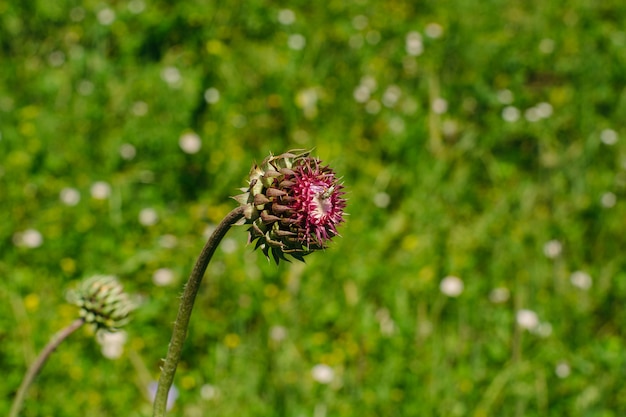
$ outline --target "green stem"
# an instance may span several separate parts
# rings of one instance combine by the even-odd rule
[[[229,229],[243,217],[243,207],[238,207],[230,212],[218,225],[204,246],[185,286],[174,327],[166,358],[162,368],[154,403],[154,417],[163,417],[166,413],[167,397],[172,384],[181,355],[195,299],[208,264],[217,247]]]
[[[56,333],[42,351],[38,357],[28,370],[18,390],[13,402],[9,417],[16,417],[18,416],[23,404],[27,390],[43,367],[48,358],[57,347],[70,335],[76,330],[82,326],[85,322],[83,318],[78,318],[67,327]]]

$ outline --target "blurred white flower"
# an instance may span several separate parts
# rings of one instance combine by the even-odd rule
[[[179,69],[173,66],[169,66],[164,68],[161,72],[161,77],[165,82],[171,86],[178,86],[182,79],[181,73],[180,73]]]
[[[392,107],[396,105],[400,98],[402,92],[400,88],[396,85],[389,85],[383,94],[382,101],[383,105],[387,107]]]
[[[284,326],[279,325],[275,325],[270,328],[270,337],[273,341],[278,342],[280,342],[286,339],[288,335],[288,331],[287,330]]]
[[[352,20],[352,24],[355,30],[361,30],[365,29],[368,25],[369,21],[368,17],[364,15],[356,15]]]
[[[77,189],[70,187],[66,187],[61,190],[60,195],[60,199],[62,203],[68,206],[76,206],[79,202],[81,197],[80,193]]]
[[[445,114],[448,108],[448,101],[444,99],[439,97],[434,99],[431,105],[431,107],[434,113],[439,114]]]
[[[160,286],[165,286],[169,285],[173,283],[175,279],[175,274],[173,270],[169,268],[158,268],[153,274],[152,280],[155,285]]]
[[[562,251],[562,245],[560,241],[556,240],[551,240],[545,243],[543,250],[544,254],[544,255],[550,259],[554,259],[561,255]]]
[[[614,207],[617,201],[617,198],[615,194],[611,192],[605,192],[601,197],[601,202],[602,206],[606,208],[610,208]]]
[[[530,122],[536,122],[542,119],[549,118],[553,113],[553,108],[551,104],[546,102],[542,102],[532,107],[527,109],[524,114],[525,118]]]
[[[142,13],[145,9],[146,6],[143,0],[132,0],[128,3],[127,7],[130,12],[134,14],[138,14]]]
[[[617,143],[618,139],[618,135],[616,131],[612,129],[604,129],[600,134],[600,138],[602,142],[606,145],[613,145]]]
[[[576,287],[583,290],[589,290],[592,285],[592,280],[591,276],[587,273],[583,271],[576,271],[571,274],[570,279],[571,284]]]
[[[144,226],[151,226],[157,223],[159,219],[158,213],[157,213],[155,209],[151,208],[145,208],[140,211],[138,218],[139,216],[139,222]]]
[[[489,295],[489,300],[493,303],[498,304],[503,303],[509,300],[510,296],[510,292],[508,288],[503,287],[500,287],[492,289]]]
[[[55,67],[59,67],[63,65],[65,61],[65,54],[61,51],[56,50],[50,53],[48,57],[48,61],[51,66]]]
[[[210,104],[214,104],[218,102],[220,99],[220,94],[219,92],[216,88],[212,87],[205,90],[204,94],[204,98],[206,102]]]
[[[389,120],[388,124],[390,131],[396,134],[400,134],[404,132],[406,127],[406,126],[405,122],[403,118],[398,116],[394,116]]]
[[[458,297],[462,293],[464,289],[464,285],[462,280],[458,277],[454,276],[448,276],[443,278],[440,284],[440,289],[443,294],[450,297]]]
[[[299,34],[293,34],[289,36],[288,41],[288,45],[290,49],[297,50],[301,50],[305,47],[306,43],[306,39],[303,35]]]
[[[131,109],[132,113],[136,116],[143,116],[147,114],[149,109],[147,103],[143,101],[138,101],[134,103],[133,104]]]
[[[360,103],[364,103],[368,101],[370,97],[371,93],[371,92],[368,87],[362,84],[359,84],[355,89],[353,93],[353,96],[356,101]]]
[[[553,108],[551,104],[547,102],[539,102],[535,107],[537,113],[540,118],[549,118],[553,113]]]
[[[557,364],[555,368],[555,372],[556,376],[562,379],[567,377],[571,374],[571,370],[570,366],[567,362],[563,361],[562,361]]]
[[[423,42],[421,34],[415,31],[411,31],[406,35],[405,42],[405,49],[408,55],[413,56],[418,56],[422,54],[424,49]]]
[[[111,193],[111,189],[110,185],[106,182],[102,181],[98,181],[93,183],[90,189],[91,196],[95,199],[101,200],[109,198]]]
[[[211,400],[217,398],[219,395],[219,391],[218,387],[215,386],[210,384],[205,384],[200,388],[200,393],[201,397],[205,400]]]
[[[390,195],[385,192],[379,192],[374,194],[373,200],[375,205],[380,208],[385,208],[389,205],[390,201]]]
[[[292,10],[288,9],[281,9],[278,14],[278,20],[281,24],[286,25],[290,25],[294,23],[296,19],[296,15],[295,14]]]
[[[179,146],[185,153],[190,154],[195,154],[199,152],[202,146],[202,142],[200,137],[196,133],[192,132],[185,132],[179,139]]]
[[[204,229],[202,235],[205,239],[207,239],[212,235],[216,228],[216,225],[212,224],[207,224]]]
[[[328,384],[333,381],[335,374],[334,370],[329,366],[325,364],[317,364],[312,368],[311,372],[312,378],[316,381],[321,384]]]
[[[524,329],[531,330],[535,330],[540,324],[538,316],[534,311],[526,309],[519,309],[516,314],[516,320],[519,326]]]
[[[372,92],[376,91],[378,84],[376,80],[373,76],[368,75],[361,77],[360,84],[364,86],[368,89],[368,90]]]
[[[92,94],[95,88],[94,83],[88,80],[81,80],[78,84],[77,89],[78,93],[83,96],[88,96]]]
[[[442,133],[447,137],[451,137],[455,135],[459,132],[459,129],[458,124],[456,120],[445,120],[442,125]]]
[[[500,103],[505,104],[510,104],[513,102],[514,98],[513,93],[508,89],[502,89],[497,92],[497,98]]]
[[[97,340],[101,347],[101,351],[104,357],[111,359],[116,359],[120,357],[123,353],[124,344],[126,343],[127,339],[127,335],[125,331],[121,330],[116,332],[100,331],[97,334]]]
[[[516,122],[520,117],[520,110],[517,108],[513,106],[506,106],[502,111],[502,117],[504,121],[512,123],[512,122]]]
[[[427,24],[424,31],[426,35],[427,36],[435,39],[441,37],[443,34],[443,28],[440,24],[435,22],[430,22],[432,23]]]
[[[541,119],[540,115],[535,107],[530,107],[532,108],[528,108],[524,113],[524,116],[527,121],[532,122],[530,123],[536,122]]]
[[[305,116],[309,119],[316,117],[318,111],[317,108],[317,104],[320,97],[316,88],[314,87],[310,87],[299,90],[296,95],[296,104],[302,109]]]
[[[120,146],[119,152],[122,159],[127,160],[132,160],[136,155],[136,149],[133,145],[128,143],[125,143]]]
[[[221,243],[220,247],[223,252],[228,254],[236,251],[238,246],[238,242],[237,239],[231,238],[224,238]]]
[[[35,248],[40,247],[43,243],[43,236],[38,230],[34,229],[27,229],[23,231],[15,233],[13,236],[13,241],[14,245],[21,247],[30,248]]]
[[[115,20],[116,16],[114,11],[112,9],[108,8],[104,8],[97,13],[97,19],[99,23],[105,26],[111,25]]]
[[[162,235],[159,239],[159,245],[164,248],[172,249],[172,248],[176,247],[177,243],[178,243],[178,239],[175,235],[169,234],[164,234],[166,235]]]

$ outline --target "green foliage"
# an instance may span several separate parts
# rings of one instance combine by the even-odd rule
[[[78,310],[64,303],[64,292],[74,281],[97,273],[118,275],[127,290],[142,296],[120,358],[108,360],[88,330],[73,335],[53,355],[29,393],[23,415],[147,416],[151,409],[145,390],[165,355],[182,285],[206,237],[206,229],[238,204],[228,198],[237,194],[253,162],[292,148],[310,148],[345,179],[350,217],[328,250],[309,256],[306,264],[272,265],[246,245],[245,228],[232,229],[210,266],[197,302],[176,384],[180,393],[172,416],[424,415],[471,416],[620,416],[626,412],[624,337],[626,286],[623,225],[626,178],[625,10],[617,0],[598,2],[411,1],[295,2],[287,6],[255,0],[230,2],[133,0],[124,2],[0,1],[0,208],[8,221],[0,223],[0,368],[6,372],[0,386],[0,413],[5,415],[25,369],[52,334],[72,321]],[[463,279],[462,295],[450,298],[439,290],[441,280],[450,274]],[[540,325],[530,332],[515,322],[520,309],[536,312]],[[317,382],[310,373],[317,364],[330,365],[335,377],[328,385]],[[577,270],[591,276],[591,288],[580,289],[570,279]],[[203,145],[196,153],[184,153],[179,141],[185,135]],[[152,278],[162,268],[174,282],[156,286]],[[549,241],[556,250],[553,258],[544,254]]]

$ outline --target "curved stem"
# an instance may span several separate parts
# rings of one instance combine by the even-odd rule
[[[82,326],[85,322],[83,318],[77,319],[68,326],[54,335],[50,341],[44,348],[38,357],[28,370],[18,390],[13,402],[9,417],[17,417],[24,401],[27,390],[43,367],[48,358],[57,347],[70,335],[76,330]]]
[[[174,327],[166,358],[162,368],[154,403],[153,417],[165,417],[168,394],[173,381],[182,352],[183,345],[185,341],[190,318],[197,293],[208,264],[217,247],[229,229],[243,217],[243,207],[238,207],[230,212],[218,225],[204,246],[185,286]]]

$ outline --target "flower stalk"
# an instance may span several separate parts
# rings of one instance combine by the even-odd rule
[[[197,260],[185,286],[174,327],[166,358],[162,367],[154,402],[153,417],[165,417],[168,394],[173,382],[177,367],[182,354],[182,350],[195,300],[197,294],[206,269],[217,247],[230,228],[243,218],[244,210],[241,206],[230,212],[218,225],[206,243]]]
[[[13,402],[9,416],[10,417],[17,417],[21,409],[28,389],[39,373],[50,356],[62,342],[85,323],[85,319],[81,317],[77,319],[68,326],[54,335],[50,341],[44,348],[33,364],[29,368],[18,390]]]

